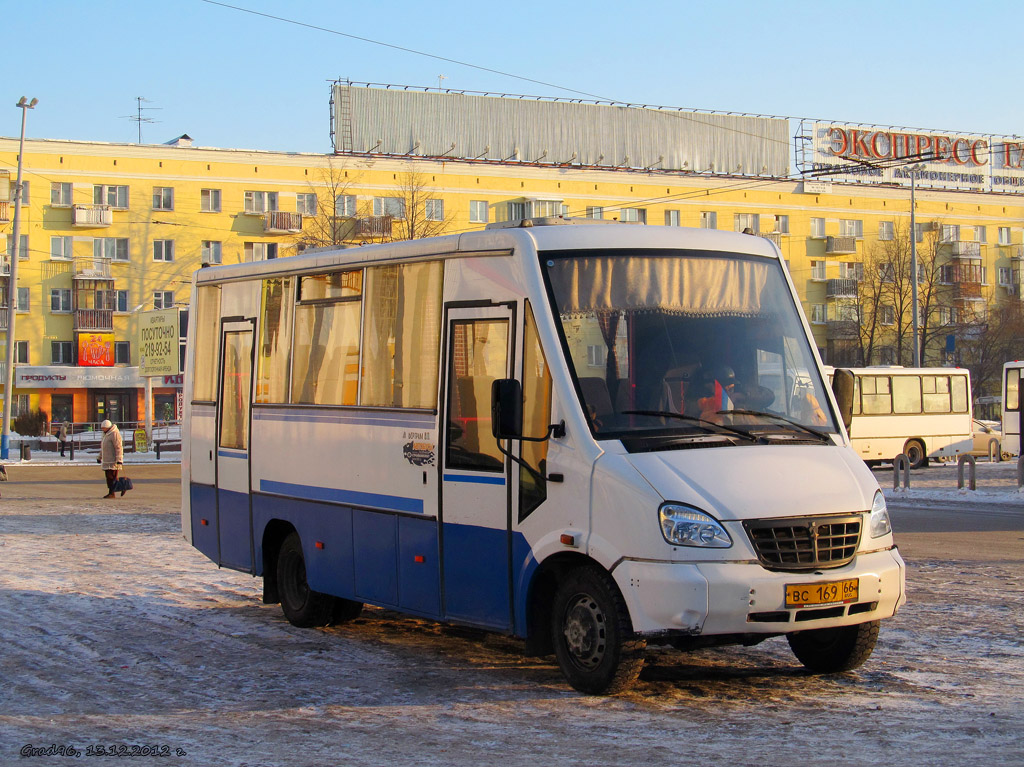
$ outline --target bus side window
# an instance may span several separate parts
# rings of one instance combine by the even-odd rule
[[[1012,368],[1007,371],[1005,410],[1017,411],[1020,407],[1019,396],[1020,369]]]

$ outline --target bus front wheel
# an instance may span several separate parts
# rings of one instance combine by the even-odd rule
[[[876,643],[879,631],[879,620],[854,625],[802,631],[786,635],[794,655],[805,667],[816,673],[833,673],[852,670],[863,664],[871,654]]]
[[[908,459],[910,469],[918,469],[928,465],[928,458],[923,443],[918,440],[909,440],[904,447],[904,453]]]
[[[612,694],[624,690],[636,680],[643,665],[646,642],[633,636],[632,626],[624,600],[610,575],[594,567],[582,567],[569,572],[559,585],[555,594],[552,613],[552,639],[560,669],[572,687],[585,694]]]
[[[278,554],[277,565],[277,579],[283,613],[290,623],[299,627],[311,627],[328,625],[332,620],[336,607],[335,597],[312,590],[307,583],[304,557],[300,538],[297,532],[291,532],[285,539]]]

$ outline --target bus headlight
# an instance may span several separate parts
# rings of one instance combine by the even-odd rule
[[[885,500],[881,492],[876,492],[871,508],[868,529],[871,538],[878,538],[891,533],[892,529],[890,520]]]
[[[674,545],[716,548],[729,548],[732,544],[731,538],[719,522],[709,515],[693,508],[677,504],[663,504],[659,510],[660,526],[666,542]]]

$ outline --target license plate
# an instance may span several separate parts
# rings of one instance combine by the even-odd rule
[[[859,594],[859,579],[848,579],[839,581],[830,582],[795,584],[786,585],[785,607],[790,608],[796,608],[826,606],[845,604],[856,602]]]

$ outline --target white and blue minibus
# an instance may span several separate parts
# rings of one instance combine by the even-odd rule
[[[857,667],[872,653],[881,619],[892,616],[905,600],[905,575],[878,483],[851,447],[843,423],[852,403],[852,376],[840,375],[830,391],[779,250],[765,238],[717,231],[558,219],[533,219],[493,225],[482,231],[199,269],[193,278],[183,427],[182,534],[217,565],[263,577],[264,603],[280,603],[286,619],[301,627],[351,621],[365,604],[521,637],[528,655],[554,655],[569,684],[586,693],[616,693],[637,679],[648,643],[690,649],[785,637],[804,666],[825,673]]]

